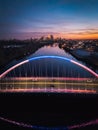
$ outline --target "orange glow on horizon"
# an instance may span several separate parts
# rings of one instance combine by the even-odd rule
[[[98,39],[98,34],[77,34],[79,33],[75,34],[68,34],[61,33],[57,34],[54,34],[54,38],[61,37],[61,38],[70,39]]]

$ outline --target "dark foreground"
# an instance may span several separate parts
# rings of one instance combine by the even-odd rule
[[[50,93],[52,94],[46,93],[48,94],[42,93],[1,93],[0,96],[0,116],[16,121],[21,122],[28,124],[31,124],[37,126],[54,127],[58,127],[58,130],[62,130],[61,128],[74,125],[88,122],[92,120],[96,120],[98,117],[98,95],[86,94],[60,94]],[[17,130],[23,130],[27,129],[20,126],[15,125],[10,123],[5,122],[0,120],[0,130],[4,130],[2,129],[8,130],[12,130],[10,129]],[[80,130],[98,130],[98,125],[91,125],[89,126],[83,127],[79,128],[79,129]],[[78,130],[78,129],[73,129],[74,130]]]

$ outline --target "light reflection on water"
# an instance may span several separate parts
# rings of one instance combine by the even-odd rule
[[[0,85],[0,91],[5,92],[62,92],[67,93],[65,92],[76,93],[94,93],[98,92],[97,88],[98,84],[97,80],[95,81],[94,77],[85,70],[84,70],[78,66],[75,65],[66,61],[59,60],[59,61],[55,59],[44,59],[46,60],[42,60],[31,62],[27,64],[21,66],[12,71],[8,74],[3,82],[1,80]],[[36,56],[51,55],[61,56],[77,61],[74,57],[67,53],[63,50],[59,48],[57,44],[52,45],[54,46],[45,46],[36,51],[36,52],[28,57],[26,59],[31,58]],[[48,83],[47,82],[45,79],[43,83],[38,82],[40,81],[34,82],[36,81],[30,81],[28,84],[27,77],[53,77],[67,77],[71,78],[68,80],[70,81],[66,80],[62,82],[60,80],[58,84],[58,80],[56,81],[52,81]],[[19,80],[19,78],[16,82],[15,78],[12,80],[6,79],[10,77],[16,77],[21,78],[19,77],[24,77],[26,78],[25,81]],[[74,77],[77,78],[77,81],[72,80],[70,79]],[[83,78],[88,78],[85,80],[79,80]],[[13,64],[12,62],[10,65],[10,67],[12,63]]]
[[[38,50],[33,54],[28,57],[29,58],[37,56],[50,55],[62,56],[70,59],[76,60],[74,57],[67,53],[62,49],[61,50],[58,46],[58,44],[54,44],[52,47],[51,45],[45,46],[43,47]]]

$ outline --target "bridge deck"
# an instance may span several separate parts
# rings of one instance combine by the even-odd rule
[[[0,92],[62,92],[66,93],[66,92],[83,93],[98,93],[98,81],[97,79],[85,78],[68,78],[62,77],[60,78],[56,77],[52,78],[46,77],[47,78],[41,77],[25,77],[27,78],[23,77],[19,78],[15,77],[17,78],[10,78],[2,79],[0,82]]]

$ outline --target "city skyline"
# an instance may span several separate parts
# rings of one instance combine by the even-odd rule
[[[0,39],[7,39],[14,38],[21,39],[25,39],[33,37],[37,37],[38,38],[43,36],[47,36],[52,34],[55,38],[60,37],[68,39],[98,39],[98,13],[98,1],[96,0],[42,0],[22,0],[24,1],[16,0],[0,0]]]

